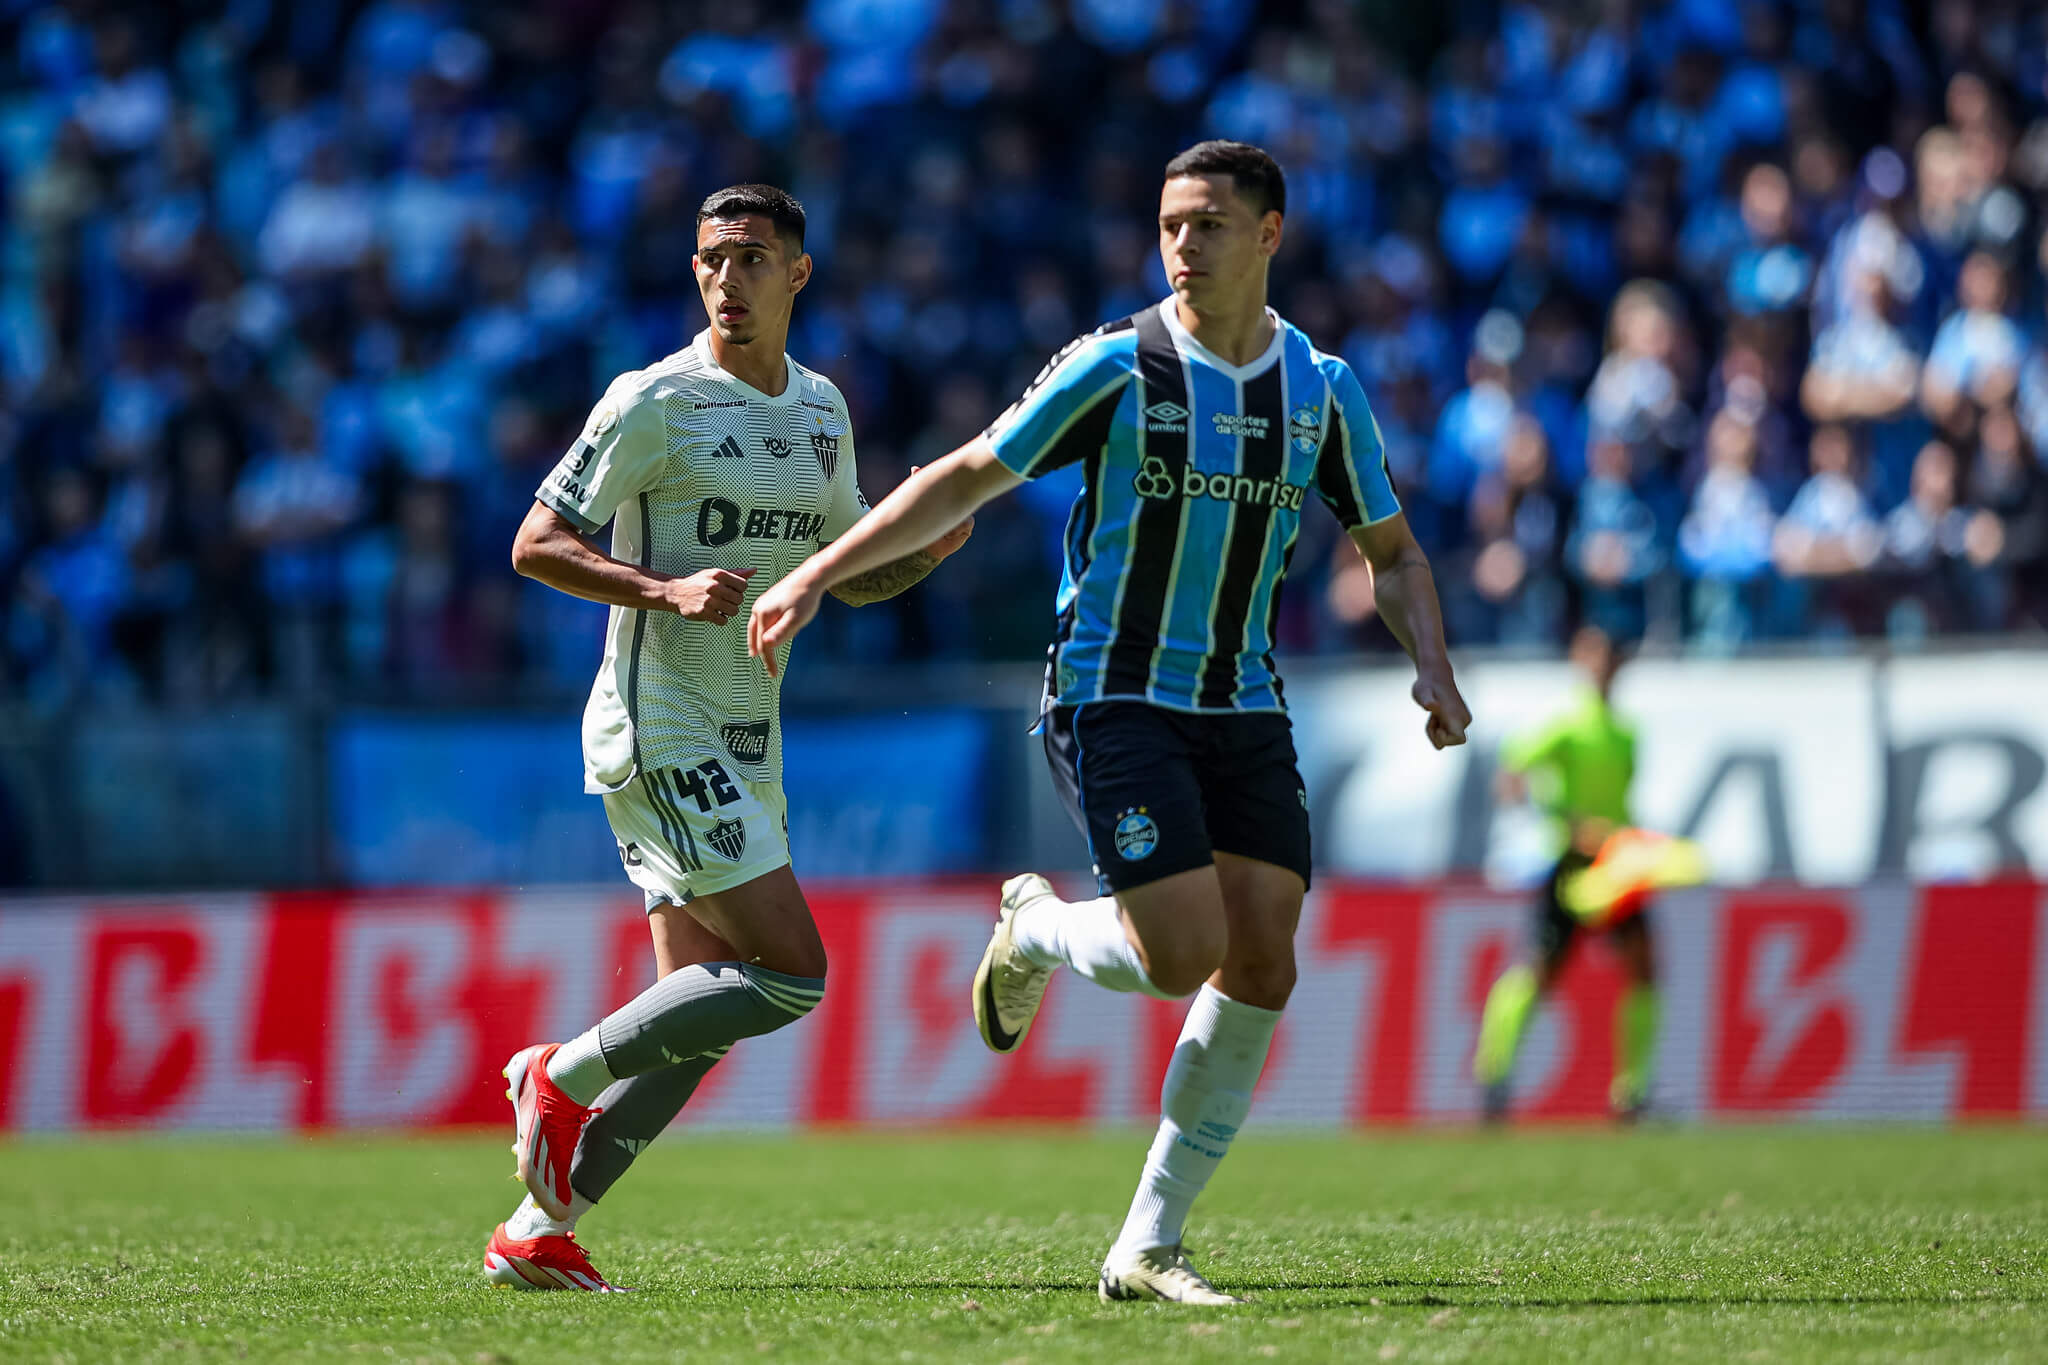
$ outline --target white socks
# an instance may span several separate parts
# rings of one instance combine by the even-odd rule
[[[590,1105],[618,1078],[613,1076],[607,1064],[599,1042],[599,1028],[592,1027],[561,1045],[547,1062],[547,1074],[564,1093],[579,1104]]]
[[[1110,1258],[1113,1264],[1143,1249],[1179,1244],[1191,1205],[1210,1179],[1245,1119],[1281,1013],[1234,1001],[1205,983],[1196,996],[1178,1040],[1162,1089],[1162,1120],[1146,1159],[1138,1191]]]
[[[527,1195],[515,1211],[506,1221],[507,1235],[514,1240],[527,1240],[547,1236],[565,1235],[573,1232],[580,1217],[594,1206],[593,1202],[572,1190],[570,1205],[570,1217],[566,1220],[556,1221],[540,1208],[531,1195]]]
[[[1066,965],[1097,984],[1119,992],[1141,992],[1160,998],[1173,998],[1153,986],[1135,946],[1129,940],[1114,897],[1103,897],[1092,901],[1069,903],[1048,897],[1030,902],[1014,916],[1012,934],[1019,952],[1036,966],[1049,968]]]

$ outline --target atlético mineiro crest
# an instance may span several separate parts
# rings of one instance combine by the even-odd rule
[[[825,479],[829,481],[834,475],[839,448],[839,438],[836,434],[824,431],[812,431],[809,436],[820,467]]]
[[[729,861],[738,862],[744,854],[746,843],[746,831],[742,820],[726,819],[714,824],[706,835],[707,841],[716,852]]]
[[[1118,815],[1114,829],[1114,841],[1118,853],[1125,861],[1139,861],[1150,855],[1158,845],[1160,837],[1159,829],[1144,807],[1126,809]]]

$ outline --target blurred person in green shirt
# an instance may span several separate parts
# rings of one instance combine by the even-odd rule
[[[1505,803],[1531,798],[1550,820],[1559,854],[1536,899],[1533,958],[1507,969],[1488,992],[1474,1062],[1474,1076],[1483,1089],[1483,1112],[1491,1122],[1505,1117],[1514,1060],[1534,1010],[1556,981],[1583,929],[1606,933],[1629,982],[1615,1016],[1615,1069],[1609,1101],[1617,1117],[1637,1116],[1646,1103],[1659,1011],[1646,891],[1637,876],[1617,884],[1603,850],[1640,854],[1645,843],[1681,845],[1633,833],[1627,796],[1635,771],[1635,729],[1611,707],[1611,689],[1622,662],[1621,650],[1603,631],[1589,625],[1574,635],[1569,658],[1585,678],[1570,707],[1547,724],[1502,744],[1498,794]]]

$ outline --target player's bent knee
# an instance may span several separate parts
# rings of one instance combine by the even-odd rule
[[[1297,982],[1298,972],[1292,953],[1284,955],[1226,962],[1223,967],[1224,994],[1241,1003],[1267,1009],[1280,1009],[1285,1006]]]
[[[783,1028],[807,1015],[821,1002],[825,984],[822,976],[807,976],[764,968],[748,963],[740,968],[746,987],[756,1006],[749,1021],[740,1027],[739,1036],[757,1036]]]
[[[1156,953],[1146,953],[1147,976],[1161,994],[1173,997],[1184,997],[1197,991],[1223,963],[1222,943],[1193,942],[1175,944]]]

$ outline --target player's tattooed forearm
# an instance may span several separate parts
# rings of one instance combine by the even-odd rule
[[[860,606],[894,597],[918,583],[936,567],[940,561],[925,551],[916,551],[902,558],[850,578],[830,590],[834,596],[851,605]]]

